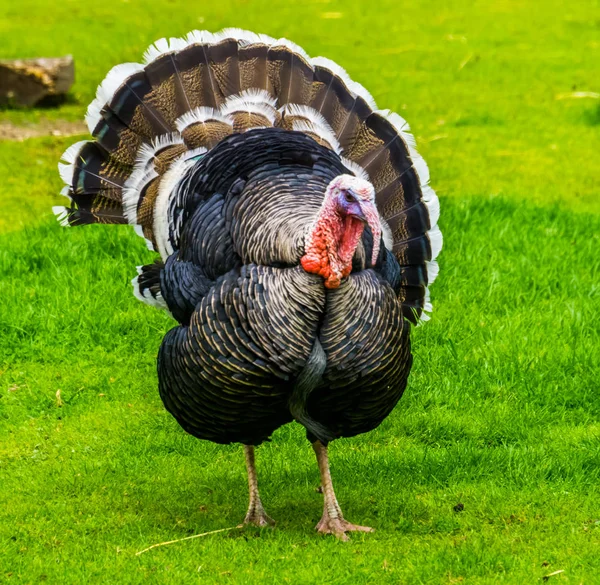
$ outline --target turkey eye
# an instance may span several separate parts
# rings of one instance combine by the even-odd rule
[[[355,201],[355,199],[353,195],[350,192],[346,191],[344,195],[344,198],[346,202],[351,203]]]

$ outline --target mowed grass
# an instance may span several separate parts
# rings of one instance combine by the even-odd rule
[[[0,142],[0,421],[0,579],[10,583],[497,583],[534,583],[559,570],[548,582],[595,584],[600,576],[600,254],[600,156],[600,109],[595,99],[562,97],[575,91],[599,91],[598,1],[564,6],[557,2],[436,3],[414,2],[400,9],[396,3],[320,2],[233,2],[204,5],[176,2],[108,2],[94,8],[77,2],[46,3],[30,1],[0,6],[0,49],[3,56],[75,53],[79,78],[69,103],[56,110],[0,111],[0,118],[17,123],[80,118],[105,70],[119,62],[137,59],[149,41],[200,27],[240,26],[294,39],[312,54],[325,54],[339,61],[373,93],[380,106],[399,110],[412,124],[442,201],[441,224],[445,239],[440,275],[433,288],[434,318],[412,335],[415,363],[407,391],[393,414],[375,432],[331,445],[332,472],[341,504],[349,520],[374,526],[378,531],[343,543],[313,533],[322,508],[317,468],[300,426],[288,425],[257,451],[264,506],[278,522],[275,530],[233,530],[136,554],[150,544],[237,525],[245,513],[247,488],[241,448],[200,442],[185,434],[164,410],[157,393],[155,358],[162,336],[174,323],[165,315],[139,303],[129,291],[135,267],[154,257],[126,226],[62,230],[48,211],[60,186],[54,165],[72,139],[33,139],[23,143]]]

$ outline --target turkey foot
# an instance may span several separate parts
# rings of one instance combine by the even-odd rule
[[[244,524],[248,524],[253,525],[258,527],[275,526],[275,521],[267,515],[263,507],[261,502],[259,500],[258,505],[250,506],[244,520]]]
[[[255,461],[254,446],[248,445],[244,445],[244,450],[247,470],[248,474],[249,496],[249,505],[247,513],[244,520],[244,524],[250,524],[259,527],[274,526],[276,522],[266,514],[259,494],[256,468]]]
[[[369,527],[352,524],[340,516],[333,518],[325,511],[320,521],[316,526],[317,533],[326,534],[334,534],[339,540],[348,541],[350,537],[345,533],[354,531],[365,532],[372,532],[375,530]]]
[[[319,533],[326,534],[332,534],[341,540],[348,541],[350,537],[345,533],[354,531],[365,532],[374,532],[373,528],[353,524],[345,520],[336,498],[331,478],[329,467],[327,447],[318,440],[312,445],[318,461],[322,484],[322,492],[324,495],[324,507],[323,516],[315,528]]]

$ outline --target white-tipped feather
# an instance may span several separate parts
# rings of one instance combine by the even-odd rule
[[[136,158],[135,167],[146,169],[153,161],[156,155],[166,148],[171,146],[184,144],[183,139],[179,133],[169,133],[153,138],[151,144],[143,143],[139,149]]]
[[[96,127],[102,116],[101,111],[104,105],[104,104],[100,98],[96,97],[89,105],[87,109],[86,113],[84,117],[85,121],[90,133],[94,134],[93,133]]]
[[[152,164],[156,151],[153,144],[143,143],[138,150],[135,161],[134,172],[141,169],[145,170]]]
[[[67,185],[71,185],[73,176],[73,173],[75,169],[75,164],[68,164],[58,163],[58,171],[63,182]]]
[[[148,64],[161,55],[169,51],[169,44],[167,38],[162,38],[157,40],[151,45],[147,49],[144,53],[143,58],[144,63]]]
[[[134,296],[139,300],[151,306],[161,309],[168,310],[166,302],[159,291],[155,298],[147,288],[142,293],[139,283],[139,277],[141,274],[141,267],[137,267],[138,275],[131,280]]]
[[[380,222],[382,229],[382,239],[383,237],[385,248],[392,252],[393,244],[393,235],[390,228],[388,224],[384,219],[380,217]]]
[[[169,213],[170,201],[175,195],[175,191],[178,184],[183,178],[186,170],[194,164],[194,161],[185,157],[191,153],[186,153],[171,163],[170,167],[165,174],[161,178],[157,197],[154,208],[154,221],[153,232],[156,239],[158,250],[163,260],[166,260],[173,252],[173,248],[170,241],[170,224]]]
[[[396,113],[389,110],[378,110],[376,113],[386,118],[394,127],[406,144],[414,167],[419,177],[421,188],[423,192],[423,198],[426,202],[435,195],[428,185],[430,178],[428,166],[423,158],[416,150],[416,141],[414,137],[410,132],[410,126],[401,116]]]
[[[428,313],[433,311],[432,305],[430,301],[430,295],[429,288],[426,288],[424,303],[423,309],[418,322],[417,321],[417,326],[420,326],[431,319],[430,315]]]
[[[341,159],[343,165],[354,173],[358,177],[363,179],[367,181],[371,181],[368,172],[361,166],[357,163],[347,158],[342,156]]]
[[[154,247],[151,241],[145,237],[142,226],[138,224],[137,224],[133,226],[134,230],[137,235],[145,240],[146,245],[149,250],[154,251]],[[137,268],[141,269],[141,266]],[[139,274],[139,270],[138,271]]]
[[[429,171],[428,166],[424,160],[422,156],[418,155],[415,149],[410,149],[411,158],[413,163],[413,166],[419,177],[420,184],[422,188],[428,184],[430,179]]]
[[[277,98],[273,96],[266,90],[258,88],[249,88],[244,90],[235,96],[229,96],[232,97],[237,97],[242,98],[245,102],[250,103],[256,103],[267,104],[275,108],[277,102]]]
[[[230,115],[242,113],[254,114],[264,116],[273,126],[277,118],[276,117],[275,110],[267,104],[251,103],[246,103],[240,100],[239,102],[233,101],[228,105],[224,106],[223,113],[226,115]]]
[[[311,64],[316,67],[317,66],[327,69],[332,73],[342,79],[347,88],[351,91],[353,91],[352,88],[353,82],[346,71],[343,68],[333,61],[327,58],[319,56],[311,59]]]
[[[131,284],[133,288],[133,293],[136,298],[142,302],[146,303],[146,299],[144,297],[141,293],[138,280],[139,276],[136,276],[131,280]]]
[[[186,39],[172,37],[168,39],[164,38],[159,39],[149,46],[145,52],[143,58],[144,64],[148,64],[165,54],[182,50],[186,48],[189,44]]]
[[[176,120],[175,124],[179,132],[183,132],[184,129],[193,124],[198,123],[204,123],[210,121],[219,121],[231,125],[233,124],[233,120],[215,108],[209,107],[198,107],[185,113]]]
[[[443,244],[443,237],[439,227],[436,225],[426,232],[430,242],[431,250],[431,260],[435,260],[439,254],[442,248]]]
[[[179,51],[185,49],[189,44],[186,39],[177,37],[170,37],[169,40],[169,51]]]
[[[112,100],[115,94],[121,86],[125,84],[128,78],[140,71],[145,67],[139,63],[125,63],[117,65],[111,69],[97,89],[96,97],[93,102],[89,105],[85,118],[90,132],[94,130],[101,118],[101,109]]]
[[[422,197],[425,202],[427,202],[431,200],[432,199],[437,198],[437,196],[435,192],[431,186],[427,185],[422,186]]]
[[[439,266],[437,261],[433,260],[426,263],[426,267],[428,279],[428,285],[431,285],[436,279],[439,273]]]
[[[61,226],[66,227],[70,227],[68,219],[68,209],[63,206],[53,206],[52,209],[53,212]]]
[[[209,44],[214,43],[218,41],[217,36],[215,34],[205,30],[201,31],[197,30],[193,30],[188,33],[185,38],[186,45],[203,44]]]
[[[158,176],[153,166],[149,167],[136,166],[131,175],[124,184],[122,191],[122,198],[123,214],[129,223],[134,225],[139,223],[137,217],[137,210],[140,194],[147,185]]]
[[[428,211],[430,221],[430,225],[433,226],[437,224],[440,214],[440,205],[438,197],[435,194],[428,200],[423,199]]]
[[[175,145],[180,145],[184,144],[183,138],[181,136],[178,132],[174,132],[161,135],[152,139],[152,146],[154,147],[155,153],[159,153],[162,150],[168,147]]]
[[[321,126],[316,125],[310,121],[304,120],[295,120],[293,123],[293,130],[306,133],[309,132],[314,134],[329,144],[332,150],[338,154],[342,152],[341,147],[334,133]]]
[[[281,46],[286,47],[297,55],[301,56],[306,63],[310,65],[311,64],[311,60],[309,56],[304,49],[295,43],[287,39],[283,38],[279,38],[272,43],[271,48],[275,48]]]
[[[183,144],[183,140],[179,133],[169,133],[154,138],[151,144],[143,143],[136,156],[136,160],[133,171],[125,183],[122,190],[123,196],[123,204],[124,216],[130,224],[135,225],[138,223],[137,218],[137,210],[140,194],[147,184],[158,176],[154,168],[153,163],[155,156],[163,150],[170,146]],[[140,227],[138,234],[144,237]]]
[[[387,109],[383,110],[377,110],[376,113],[387,119],[392,125],[403,139],[409,148],[416,148],[416,142],[414,137],[410,132],[410,127],[407,121],[398,114]]]
[[[58,171],[63,182],[69,187],[72,185],[73,175],[75,168],[75,164],[77,157],[88,141],[79,141],[70,146],[61,156],[61,162],[58,163]]]
[[[72,201],[72,198],[70,194],[70,186],[66,185],[61,189],[60,194],[60,195],[65,197]]]
[[[305,118],[316,126],[320,126],[324,128],[329,132],[333,134],[333,130],[323,115],[315,109],[309,106],[297,104],[287,104],[280,109],[280,111],[284,116],[286,115]]]
[[[376,102],[368,90],[361,84],[351,79],[347,72],[339,65],[333,61],[324,57],[316,57],[311,60],[312,65],[322,67],[330,71],[341,79],[342,79],[347,88],[353,95],[361,97],[369,106],[373,111],[377,110]]]
[[[424,306],[423,310],[429,312],[431,312],[433,309],[431,302],[429,289],[427,286],[424,299]]]
[[[231,39],[236,40],[240,46],[246,46],[251,44],[260,43],[259,35],[250,31],[231,27],[220,30],[222,31],[215,33],[215,38],[219,40]]]
[[[312,132],[330,144],[333,150],[340,155],[341,147],[331,127],[323,115],[315,109],[309,106],[297,104],[287,104],[279,109],[283,116],[298,117],[305,120],[294,120],[293,125],[293,129],[297,131],[307,132]]]
[[[429,321],[432,318],[427,313],[423,312],[422,312],[419,320],[417,324],[417,327],[421,325],[425,322]]]
[[[75,163],[77,156],[85,145],[89,142],[84,140],[75,143],[68,147],[62,155],[60,160],[70,164]]]
[[[361,84],[355,81],[351,80],[351,87],[348,88],[355,94],[363,98],[363,99],[374,112],[377,108],[376,102],[368,90]]]
[[[105,104],[111,101],[118,89],[126,82],[128,78],[142,70],[145,67],[139,63],[124,63],[115,66],[111,69],[97,89],[97,97],[103,100]]]
[[[269,46],[276,42],[274,38],[264,34],[257,33],[237,28],[225,28],[214,35],[217,42],[221,40],[228,39],[230,38],[236,40],[241,47],[253,44],[263,44]]]
[[[380,110],[376,112],[386,118],[394,127],[407,146],[414,168],[418,176],[422,193],[422,199],[426,206],[428,211],[431,228],[427,233],[430,243],[432,256],[432,260],[426,263],[429,286],[433,283],[439,272],[439,266],[435,260],[441,251],[443,244],[443,236],[437,224],[440,214],[440,205],[438,197],[429,185],[430,176],[428,167],[422,156],[416,151],[416,140],[410,132],[410,126],[401,116],[389,110]],[[433,310],[429,295],[429,288],[426,288],[424,308],[420,318],[419,324],[431,319],[427,313]]]
[[[221,108],[221,113],[225,116],[232,116],[233,114],[243,112],[257,114],[266,117],[272,125],[276,120],[276,111],[271,104],[257,101],[249,101],[242,95],[235,95],[228,98],[225,103]]]

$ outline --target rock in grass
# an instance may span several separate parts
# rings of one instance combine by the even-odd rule
[[[0,60],[0,105],[17,105],[30,107],[51,96],[59,96],[65,94],[70,88],[74,81],[74,63],[72,55],[58,58],[46,58],[11,60]]]

